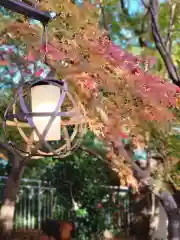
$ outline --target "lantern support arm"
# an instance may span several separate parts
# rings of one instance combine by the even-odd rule
[[[29,5],[19,1],[13,0],[0,0],[0,5],[1,5],[6,8],[23,15],[29,17],[29,18],[33,18],[40,21],[42,24],[47,25],[52,18],[50,12],[44,12]]]

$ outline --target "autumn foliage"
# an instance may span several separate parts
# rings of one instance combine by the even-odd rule
[[[154,121],[162,130],[166,130],[169,125],[169,123],[176,118],[171,109],[177,107],[179,89],[174,85],[156,76],[151,75],[150,72],[145,72],[141,67],[145,60],[133,55],[122,50],[116,46],[106,37],[106,32],[102,33],[98,27],[98,10],[92,5],[85,1],[83,8],[78,8],[70,1],[61,1],[57,0],[45,1],[40,2],[40,9],[51,9],[59,13],[57,19],[50,23],[49,28],[48,44],[47,48],[46,63],[50,65],[56,71],[57,77],[66,79],[69,83],[70,89],[76,92],[80,102],[83,106],[88,117],[88,121],[89,129],[93,131],[98,136],[104,139],[108,142],[115,141],[119,138],[121,131],[121,125],[127,124],[133,134],[147,130],[148,121]],[[19,39],[27,44],[28,50],[28,57],[32,60],[38,59],[44,52],[44,48],[39,40],[42,32],[42,28],[30,25],[28,21],[21,23],[10,23],[6,27],[6,33],[11,33],[11,37]],[[118,162],[119,169],[116,169],[121,178],[127,183],[133,181],[131,177],[132,172],[128,165],[118,156],[111,150],[107,156],[110,161]],[[6,41],[5,37],[2,41]]]

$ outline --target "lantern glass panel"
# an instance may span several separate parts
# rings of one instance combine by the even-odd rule
[[[52,85],[37,85],[31,88],[31,102],[32,112],[37,113],[50,113],[54,112],[60,98],[61,92],[59,87]],[[55,141],[60,140],[61,136],[61,117],[57,116],[52,123],[45,138],[46,141]],[[33,116],[33,120],[40,134],[42,134],[46,127],[51,117],[49,116]],[[34,139],[35,141],[39,141],[39,139],[36,133],[34,131]]]

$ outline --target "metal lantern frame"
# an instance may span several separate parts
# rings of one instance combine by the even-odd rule
[[[8,107],[5,112],[4,116],[3,127],[6,139],[8,139],[7,134],[7,127],[17,127],[19,133],[23,139],[26,144],[26,150],[22,149],[16,146],[16,144],[10,141],[10,143],[18,150],[27,155],[36,156],[54,156],[59,158],[63,158],[71,154],[74,150],[78,148],[84,135],[86,131],[86,124],[84,112],[85,112],[82,106],[79,105],[68,91],[67,81],[63,80],[58,80],[51,78],[47,78],[43,80],[33,80],[21,85],[16,92],[15,97],[13,101]],[[43,85],[53,85],[59,87],[61,91],[60,97],[58,101],[54,112],[35,112],[29,111],[27,104],[25,102],[25,98],[27,94],[30,89],[38,84]],[[67,117],[71,119],[65,123],[61,118],[61,128],[64,134],[65,143],[61,146],[56,149],[53,148],[47,140],[45,140],[47,134],[53,122],[56,117]],[[50,117],[46,126],[42,134],[38,130],[33,120],[33,117]],[[66,97],[67,97],[72,104],[72,110],[63,112],[59,111]],[[23,129],[24,128],[28,128],[33,130],[28,138]],[[69,136],[68,130],[68,126],[74,126],[71,136]],[[40,140],[37,142],[33,141],[34,131]],[[41,149],[42,146],[45,146],[48,151],[48,153]],[[16,113],[17,107],[19,101],[20,112]],[[78,139],[75,138],[78,134]]]

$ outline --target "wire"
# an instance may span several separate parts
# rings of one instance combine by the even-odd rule
[[[48,51],[48,46],[47,48],[48,44],[48,27],[47,25],[43,25],[43,31],[41,40],[42,44],[43,51],[43,55],[41,59],[42,62],[46,62],[47,59],[46,58]]]

